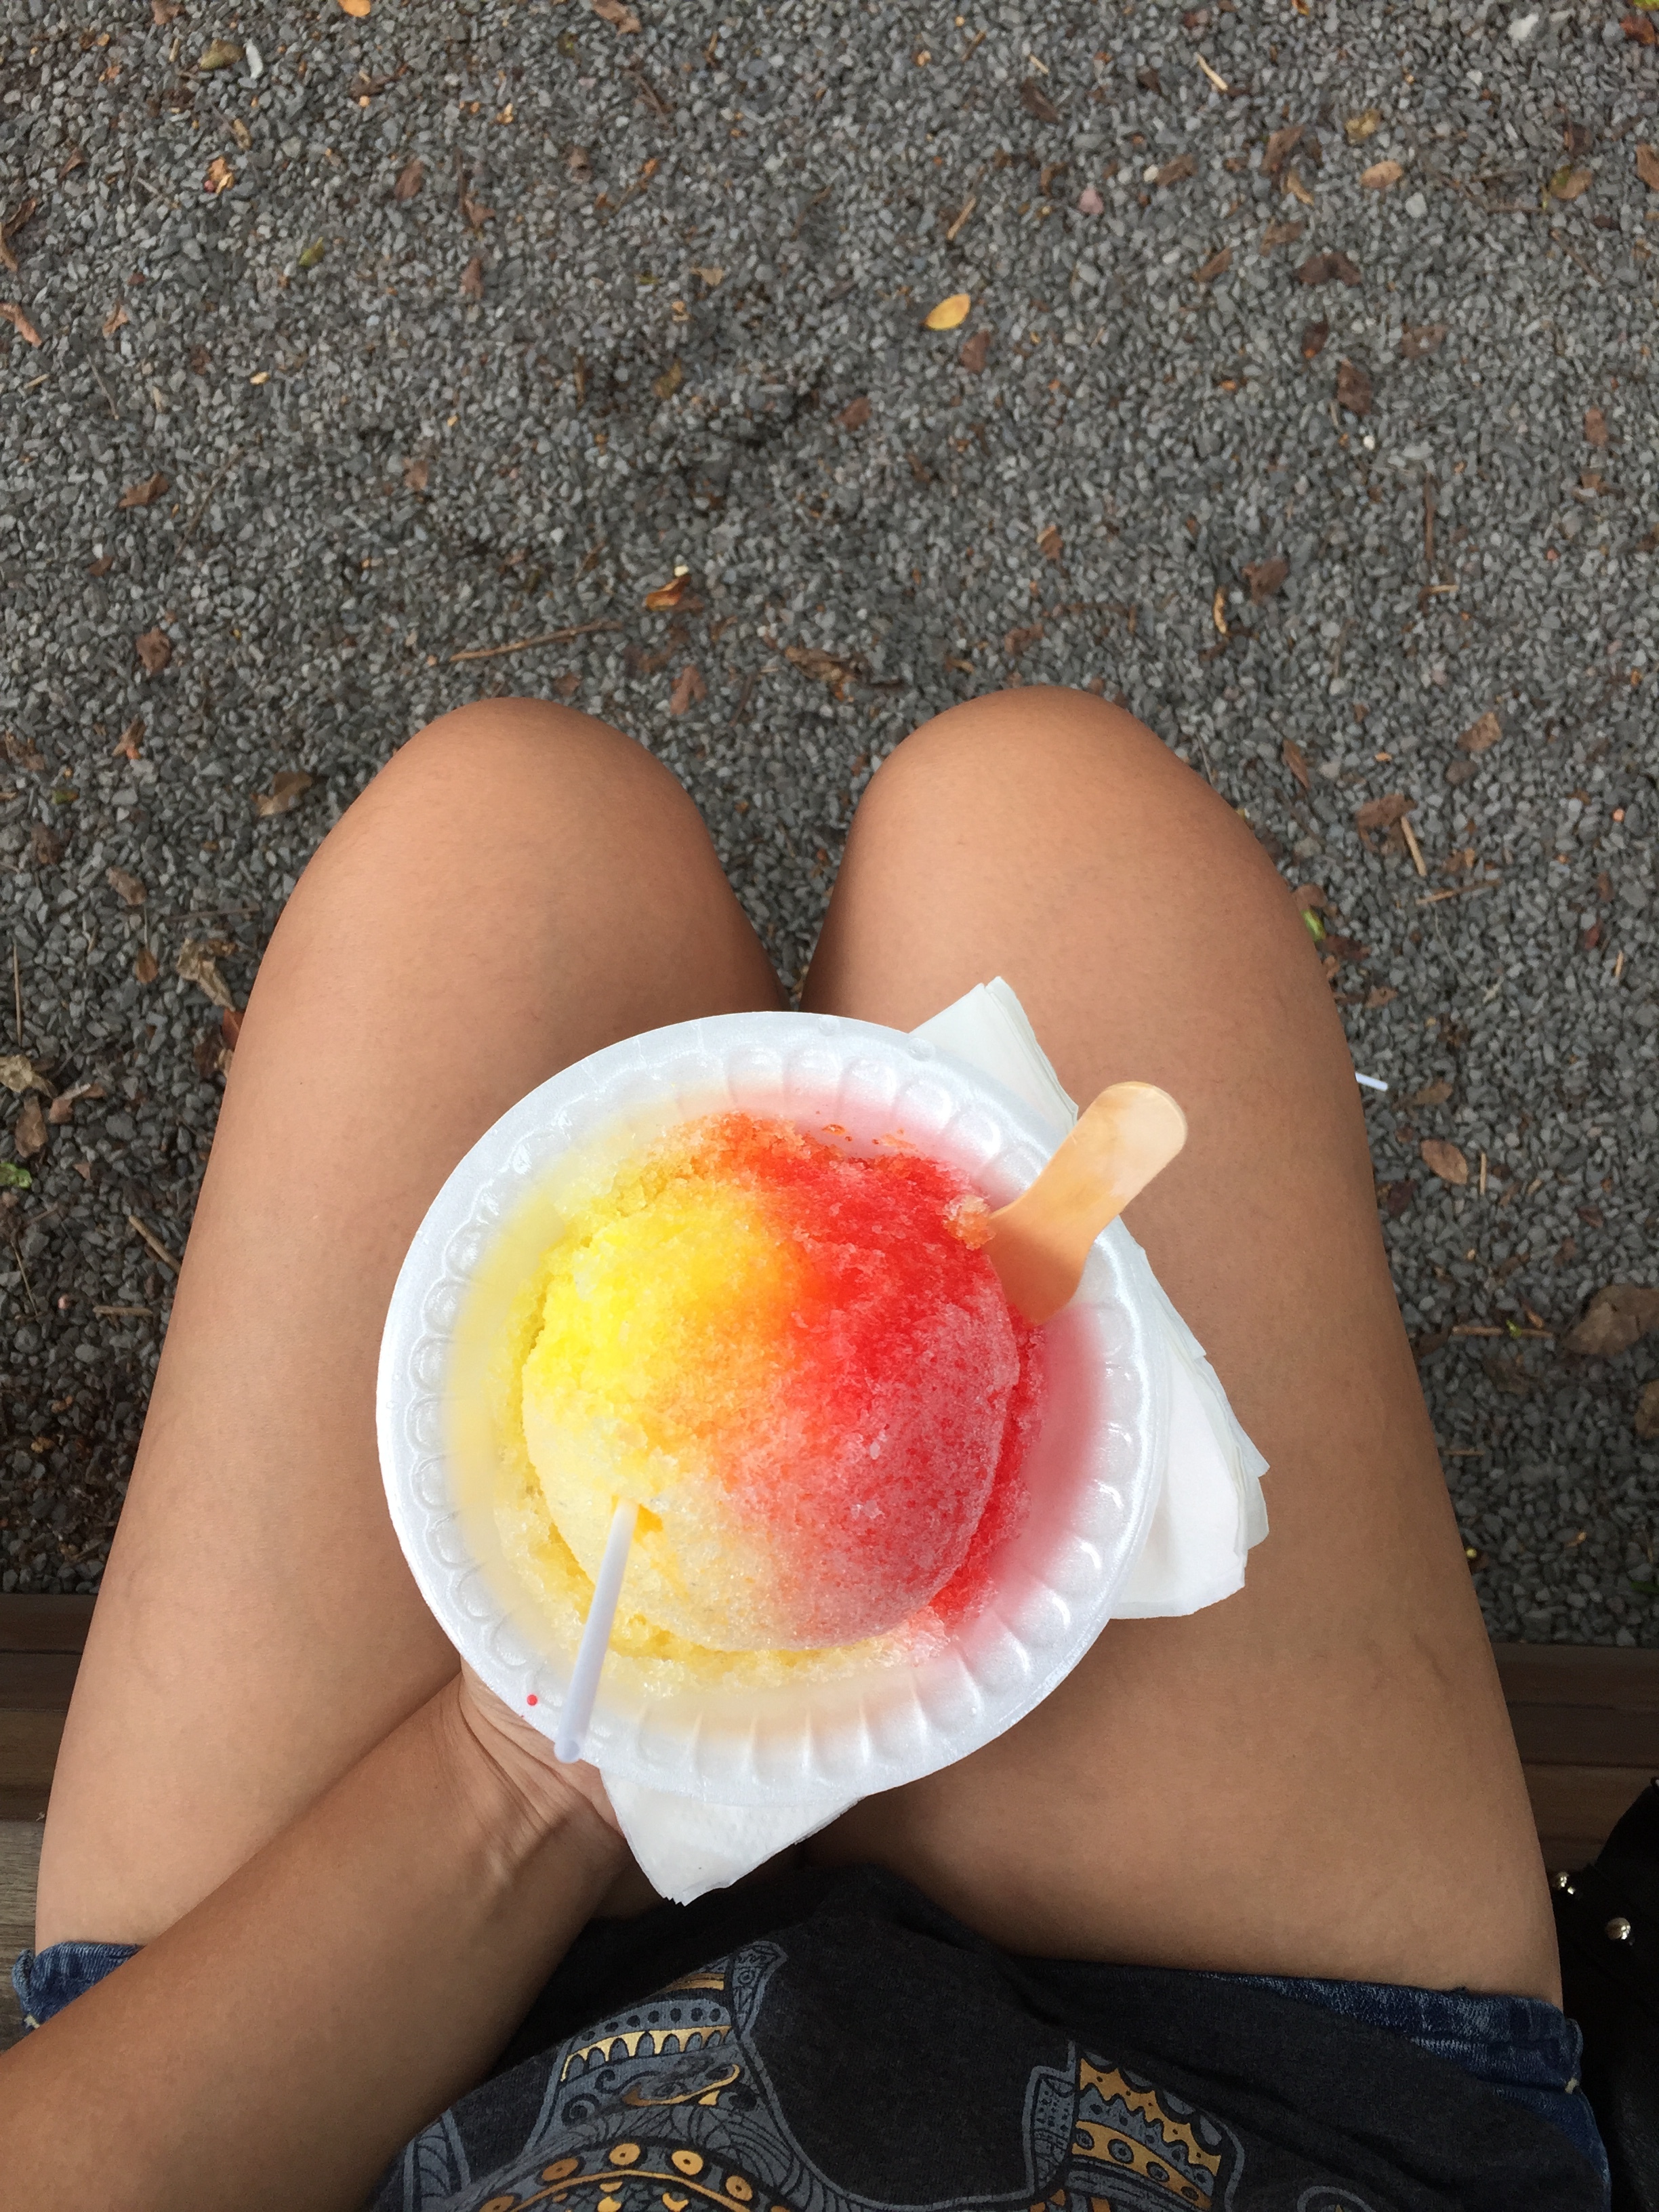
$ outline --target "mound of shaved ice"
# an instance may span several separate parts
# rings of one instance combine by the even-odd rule
[[[579,1205],[544,1265],[539,1321],[521,1374],[524,1440],[556,1534],[588,1577],[596,1571],[617,1502],[630,1498],[641,1507],[621,1609],[711,1652],[804,1652],[880,1637],[931,1609],[942,1621],[975,1603],[988,1551],[1018,1522],[1020,1465],[1036,1421],[1042,1378],[1036,1334],[1012,1312],[984,1251],[984,1210],[961,1176],[939,1162],[900,1150],[861,1158],[773,1119],[725,1113],[674,1128]]]

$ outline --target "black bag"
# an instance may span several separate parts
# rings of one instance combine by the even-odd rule
[[[1553,1899],[1566,2012],[1579,2023],[1584,2039],[1583,2083],[1606,2144],[1612,2172],[1613,2212],[1659,2212],[1659,1780],[1655,1780],[1619,1822],[1594,1863],[1557,1881]]]

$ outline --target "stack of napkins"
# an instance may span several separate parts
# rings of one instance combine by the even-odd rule
[[[1260,1480],[1267,1465],[1236,1418],[1200,1344],[1159,1285],[1158,1297],[1170,1358],[1171,1395],[1168,1455],[1161,1493],[1141,1554],[1113,1611],[1119,1617],[1184,1616],[1220,1601],[1243,1587],[1248,1552],[1268,1533]],[[856,1801],[857,1793],[800,1800],[787,1807],[759,1808],[714,1805],[605,1775],[609,1795],[635,1857],[659,1894],[683,1903],[737,1880],[773,1856],[823,1826]],[[1076,1120],[1079,1108],[1062,1089],[1013,990],[999,978],[975,988],[913,1032],[1000,1083],[1053,1126],[1056,1141]]]

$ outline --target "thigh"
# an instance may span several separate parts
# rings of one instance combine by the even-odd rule
[[[374,1375],[386,1299],[411,1234],[447,1171],[500,1113],[562,1066],[625,1036],[682,1018],[777,1004],[775,978],[726,884],[695,807],[673,777],[633,743],[578,713],[526,702],[489,702],[444,718],[404,747],[329,835],[281,918],[252,994],[191,1236],[143,1437],[64,1738],[45,1838],[39,1895],[39,1937],[145,1941],[212,1889],[446,1678],[456,1662],[404,1569],[382,1501],[374,1427]]]
[[[1129,715],[1079,695],[1033,688],[956,708],[912,738],[879,772],[860,806],[806,992],[811,1007],[908,1028],[997,972],[1017,989],[1065,1085],[1080,1100],[1126,1077],[1164,1085],[1188,1109],[1190,1144],[1127,1216],[1168,1290],[1206,1347],[1245,1426],[1269,1459],[1270,1537],[1251,1555],[1244,1591],[1188,1619],[1113,1623],[1064,1686],[1005,1738],[945,1772],[857,1808],[815,1847],[821,1856],[882,1859],[1000,1941],[1031,1952],[1556,1995],[1553,1941],[1540,1857],[1511,1735],[1391,1285],[1376,1212],[1360,1097],[1342,1029],[1295,907],[1245,825]]]

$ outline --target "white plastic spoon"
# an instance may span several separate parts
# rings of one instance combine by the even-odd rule
[[[1170,1095],[1150,1084],[1127,1082],[1111,1085],[1096,1097],[1024,1193],[991,1215],[992,1238],[987,1251],[1012,1305],[1034,1324],[1044,1322],[1064,1307],[1076,1292],[1089,1252],[1097,1237],[1182,1148],[1188,1134],[1185,1115]]]
[[[581,1760],[635,1528],[638,1510],[636,1502],[625,1500],[616,1506],[554,1742],[555,1755],[563,1763]]]

